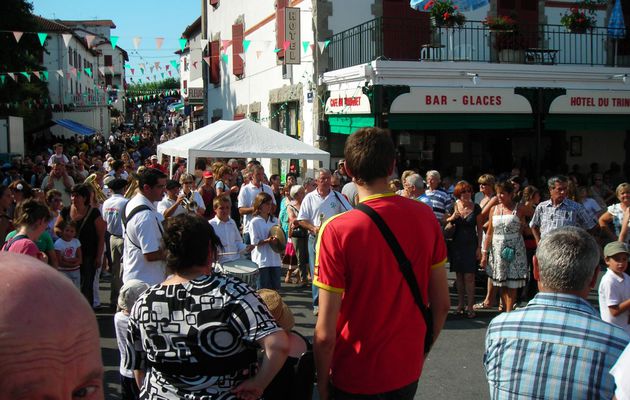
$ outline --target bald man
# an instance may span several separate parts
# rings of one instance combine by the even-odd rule
[[[0,256],[0,276],[4,277],[0,284],[0,368],[0,400],[20,398],[66,400],[78,398],[93,400],[103,399],[103,369],[100,351],[98,326],[90,306],[69,279],[36,259],[25,255],[2,252]]]

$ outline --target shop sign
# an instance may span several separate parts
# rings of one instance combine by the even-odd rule
[[[362,88],[356,88],[347,90],[331,91],[330,97],[327,99],[325,109],[325,114],[371,114],[371,106],[368,97],[362,93]]]
[[[552,114],[630,114],[630,91],[600,91],[578,90],[567,90],[566,94],[558,97],[551,102],[549,113]]]
[[[491,88],[412,88],[410,93],[400,95],[395,99],[390,108],[390,114],[401,113],[407,114],[428,113],[485,113],[498,114],[502,113],[517,114],[527,114],[532,113],[531,105],[525,97],[515,94],[513,89]]]
[[[287,7],[285,10],[285,39],[289,44],[285,51],[284,64],[300,64],[301,60],[301,47],[302,49],[300,38],[300,8],[296,7]]]
[[[191,100],[202,100],[203,98],[203,88],[190,87],[189,89],[188,87],[188,98]]]

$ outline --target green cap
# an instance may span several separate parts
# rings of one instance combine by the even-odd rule
[[[618,241],[614,241],[606,245],[604,249],[604,256],[606,257],[610,257],[620,253],[624,253],[628,254],[629,253],[627,247],[624,243]]]

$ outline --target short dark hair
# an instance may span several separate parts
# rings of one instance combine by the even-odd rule
[[[159,179],[163,179],[167,177],[163,172],[158,169],[154,168],[148,168],[138,174],[138,181],[140,189],[143,190],[144,186],[147,185],[153,188],[157,184]]]
[[[165,224],[163,238],[163,243],[166,254],[166,264],[173,272],[183,271],[195,266],[205,266],[209,264],[208,256],[211,245],[215,256],[222,245],[220,240],[207,220],[199,216],[190,214],[180,214],[180,215],[167,219]]]
[[[111,164],[110,162],[110,167],[112,171],[115,171],[125,166],[124,162],[121,160],[114,160]]]
[[[371,182],[378,178],[385,178],[389,176],[395,159],[395,147],[389,131],[381,128],[372,127],[370,128],[361,128],[351,135],[346,141],[344,152],[346,169],[349,175],[360,181],[367,183]]]
[[[76,184],[71,188],[70,193],[72,195],[78,195],[83,197],[84,199],[85,205],[89,205],[90,203],[91,197],[91,193],[92,191],[89,185],[81,183],[82,184]]]
[[[49,220],[51,215],[48,207],[40,201],[33,199],[29,199],[19,203],[15,210],[15,217],[13,222],[16,227],[26,226],[30,226],[44,219]]]
[[[269,178],[270,181],[272,181],[276,179],[278,179],[281,177],[277,174],[272,174]]]

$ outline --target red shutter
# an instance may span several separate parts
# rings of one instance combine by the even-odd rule
[[[519,31],[524,37],[529,47],[539,47],[538,28],[539,18],[538,1],[526,0],[498,0],[497,5],[497,15],[509,16],[515,19],[519,26]]]
[[[245,118],[245,114],[235,114],[233,118],[233,120],[243,120]]]
[[[288,4],[288,0],[276,0],[276,48],[281,50],[277,54],[278,59],[284,59],[285,53],[284,49],[285,33],[285,9]]]
[[[220,84],[220,41],[212,41],[210,44],[210,82],[214,84]]]
[[[383,9],[382,32],[384,46],[383,51],[383,55],[391,59],[398,60],[415,60],[419,59],[421,46],[431,42],[431,31],[429,13],[416,11],[409,6],[409,1],[405,0],[383,0]]]
[[[244,62],[240,55],[244,52],[243,41],[243,24],[233,24],[232,27],[232,56],[233,74],[237,76],[242,76],[244,73]]]

